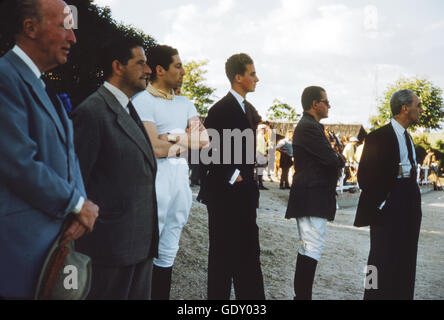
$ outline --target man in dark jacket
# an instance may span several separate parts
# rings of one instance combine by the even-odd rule
[[[418,242],[422,215],[421,206],[421,197],[416,178],[416,156],[415,149],[407,128],[415,124],[423,111],[420,99],[411,90],[401,90],[394,93],[390,102],[393,118],[390,123],[373,132],[366,137],[365,144],[358,171],[358,182],[362,190],[354,224],[357,227],[370,226],[370,249],[368,261],[368,276],[364,299],[413,299],[414,291]]]
[[[302,102],[304,114],[295,129],[293,139],[293,151],[295,172],[286,214],[287,219],[296,218],[301,242],[297,261],[294,281],[295,299],[311,299],[313,283],[316,267],[325,245],[325,233],[327,221],[333,221],[336,209],[335,191],[340,169],[344,167],[345,162],[342,156],[333,150],[328,140],[324,134],[324,126],[318,122],[323,118],[327,118],[330,107],[326,92],[322,87],[311,86],[305,89],[302,95]]]
[[[213,135],[211,147],[214,156],[221,156],[216,160],[211,162],[208,167],[208,173],[205,179],[205,183],[201,185],[200,198],[207,204],[209,223],[208,294],[208,299],[226,300],[230,298],[231,286],[233,281],[236,299],[260,300],[265,298],[262,272],[260,264],[260,252],[258,228],[256,222],[256,211],[259,199],[259,190],[254,178],[255,139],[257,126],[261,119],[255,108],[245,99],[247,93],[253,92],[258,81],[253,61],[247,54],[235,54],[226,61],[226,73],[231,83],[231,91],[210,109],[204,125],[209,131],[214,133],[221,138],[219,147]],[[227,131],[230,133],[228,138],[224,135]],[[227,141],[222,142],[222,138]]]
[[[92,257],[92,283],[88,299],[101,300],[125,300],[130,299],[145,300],[151,297],[151,274],[153,266],[153,257],[158,256],[158,221],[155,182],[157,166],[151,142],[130,99],[137,93],[145,89],[151,70],[146,63],[146,58],[141,42],[117,38],[108,43],[103,51],[104,84],[79,105],[72,113],[74,126],[75,144],[87,193],[102,209],[94,231],[76,242],[76,249]]]

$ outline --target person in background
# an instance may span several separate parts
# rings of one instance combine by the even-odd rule
[[[276,150],[280,153],[280,167],[282,171],[281,175],[280,184],[280,189],[290,189],[290,186],[288,178],[290,169],[293,164],[293,149],[292,145],[293,135],[294,130],[288,130],[284,138],[280,140],[276,146]]]
[[[256,144],[256,167],[258,186],[259,190],[269,190],[263,184],[263,174],[268,163],[267,162],[268,157],[267,150],[268,152],[267,142],[265,137],[266,131],[266,125],[262,124],[258,126],[256,139],[257,143]]]

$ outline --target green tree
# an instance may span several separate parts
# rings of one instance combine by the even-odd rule
[[[181,94],[192,100],[196,108],[198,113],[203,116],[207,115],[209,106],[215,101],[211,99],[212,94],[214,93],[215,89],[206,86],[204,83],[206,79],[203,75],[208,72],[202,68],[207,65],[209,61],[191,61],[191,62],[184,64],[185,74],[181,91]]]
[[[115,21],[112,17],[109,7],[102,8],[97,6],[92,2],[88,0],[64,0],[68,5],[72,5],[77,8],[78,28],[74,30],[78,42],[73,46],[67,63],[47,73],[48,77],[54,80],[56,88],[58,93],[68,93],[74,107],[80,103],[103,83],[103,76],[102,67],[100,59],[101,53],[101,49],[106,42],[117,37],[123,37],[141,40],[145,50],[157,44],[155,39],[146,34],[142,31],[130,26]],[[18,17],[13,5],[15,0],[0,0],[0,57],[11,49],[15,42],[13,35],[17,25]]]
[[[301,114],[297,114],[294,108],[289,105],[285,103],[283,103],[277,99],[273,99],[273,105],[268,108],[267,111],[267,116],[269,120],[283,120],[293,122],[297,122]]]
[[[442,129],[439,123],[444,117],[443,102],[442,93],[442,89],[433,85],[431,81],[424,79],[415,78],[411,79],[405,78],[401,78],[396,83],[389,86],[386,91],[383,98],[379,100],[378,115],[372,116],[369,120],[374,130],[386,124],[391,119],[390,101],[392,94],[397,91],[403,89],[408,89],[413,91],[420,99],[422,103],[424,111],[415,127],[418,127],[434,129]]]

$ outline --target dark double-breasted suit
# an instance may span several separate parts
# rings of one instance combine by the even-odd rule
[[[259,192],[254,176],[255,142],[255,133],[257,126],[261,119],[254,107],[247,102],[245,114],[233,95],[229,93],[210,109],[204,125],[209,131],[212,142],[211,146],[213,154],[218,154],[220,163],[213,162],[207,166],[208,172],[204,180],[199,196],[207,205],[209,217],[209,238],[210,242],[208,274],[208,299],[229,299],[232,281],[234,281],[235,294],[237,299],[264,299],[263,279],[260,264],[260,251],[258,229],[256,222],[256,213],[259,197]],[[230,144],[224,146],[224,129],[235,130],[233,134],[239,136],[241,132],[247,132],[251,135],[240,144],[233,143],[237,138],[229,140]],[[228,183],[238,168],[244,181],[232,184]],[[216,131],[220,138],[220,145],[215,144],[216,139],[212,137],[212,130]],[[236,160],[236,156],[240,151],[243,155]],[[229,161],[223,165],[224,158]],[[231,151],[231,157],[226,155]]]
[[[93,232],[76,241],[76,248],[91,257],[93,262],[93,271],[92,298],[113,298],[117,299],[136,298],[141,299],[145,298],[144,293],[134,293],[124,288],[132,286],[125,279],[136,284],[138,277],[146,279],[146,275],[140,275],[138,270],[134,270],[130,267],[149,260],[152,268],[152,258],[157,255],[158,235],[157,207],[155,191],[156,161],[150,140],[108,89],[102,86],[75,109],[71,115],[74,123],[76,148],[88,197],[100,207],[99,215]],[[114,279],[107,279],[106,275],[112,270]],[[122,281],[115,275],[120,272]],[[149,269],[140,273],[152,272]],[[103,294],[97,290],[103,290]]]
[[[389,124],[371,133],[366,137],[365,144],[358,171],[358,179],[359,185],[362,190],[354,224],[356,227],[370,226],[370,249],[368,265],[376,267],[377,273],[373,272],[373,276],[377,276],[377,288],[366,288],[364,299],[412,299],[414,294],[417,248],[421,219],[421,198],[418,186],[414,177],[407,179],[398,179],[400,158],[399,143],[392,124]]]

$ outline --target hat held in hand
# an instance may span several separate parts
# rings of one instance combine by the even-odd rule
[[[73,240],[64,247],[59,245],[61,239],[69,223],[70,219],[66,220],[59,234],[51,247],[43,265],[38,281],[34,297],[37,300],[84,300],[87,296],[90,290],[91,282],[91,261],[90,257],[75,251]]]

